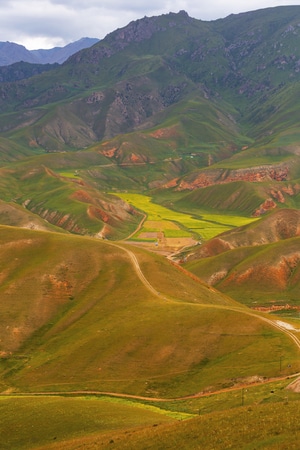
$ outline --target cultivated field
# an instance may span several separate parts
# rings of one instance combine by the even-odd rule
[[[223,232],[231,229],[237,226],[242,226],[254,220],[250,218],[237,216],[231,216],[216,214],[209,214],[204,212],[198,211],[198,217],[193,216],[172,210],[152,202],[151,197],[139,194],[131,193],[117,193],[118,196],[146,214],[146,219],[141,230],[140,230],[132,237],[134,240],[158,242],[159,245],[166,245],[173,246],[178,248],[195,243],[198,241],[207,240]]]

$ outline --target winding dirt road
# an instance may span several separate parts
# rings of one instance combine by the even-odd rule
[[[285,327],[283,321],[273,320],[261,315],[259,312],[255,313],[245,308],[240,308],[232,306],[218,305],[217,307],[219,308],[236,311],[245,314],[249,315],[265,322],[290,337],[298,348],[300,351],[300,338],[294,334],[296,332],[300,332],[300,330],[290,330],[287,322]],[[134,269],[137,275],[140,280],[149,291],[154,295],[161,298],[167,298],[163,296],[156,290],[146,278],[142,271],[136,256],[132,251],[125,247],[116,243],[108,242],[107,244],[118,248],[127,253],[132,263]],[[205,304],[205,307],[211,307],[215,308],[217,306],[213,305]]]
[[[137,275],[140,280],[149,291],[154,295],[160,297],[160,293],[154,288],[146,278],[141,269],[139,263],[135,254],[130,250],[125,247],[121,246],[121,245],[110,242],[107,242],[108,245],[118,248],[127,253],[132,263],[134,269]]]
[[[49,392],[41,392],[21,393],[19,392],[14,395],[31,396],[44,396],[51,395],[55,396],[64,395],[103,395],[131,399],[135,399],[143,401],[160,402],[165,402],[179,400],[186,400],[188,399],[215,395],[226,392],[240,390],[244,388],[292,378],[297,378],[292,384],[300,383],[299,373],[283,377],[271,378],[260,382],[242,385],[211,392],[200,392],[177,398],[157,398],[142,396],[112,392],[100,391],[81,391],[57,392],[53,391]],[[290,324],[280,321],[273,320],[245,308],[240,308],[232,306],[221,305],[215,305],[205,304],[205,307],[218,308],[230,310],[249,315],[265,322],[288,336],[300,350],[300,338],[293,333],[300,332],[300,330],[289,330]],[[138,277],[143,284],[153,295],[167,300],[161,293],[156,290],[146,278],[140,267],[137,257],[132,251],[120,244],[110,242],[106,242],[107,245],[115,247],[123,251],[127,254]],[[14,394],[6,394],[10,396]]]

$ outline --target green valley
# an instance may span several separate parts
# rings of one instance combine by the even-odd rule
[[[286,6],[237,14],[208,22],[194,19],[184,11],[139,19],[45,71],[9,82],[0,81],[0,447],[7,450],[128,449],[297,449],[299,440],[300,296],[300,100],[300,6]],[[35,69],[26,66],[26,75]]]

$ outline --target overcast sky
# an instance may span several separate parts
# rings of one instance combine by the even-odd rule
[[[9,41],[24,45],[29,49],[51,48],[57,46],[63,46],[84,37],[93,37],[101,39],[108,33],[126,25],[131,21],[147,16],[151,16],[184,10],[192,17],[203,20],[211,20],[224,17],[230,14],[283,5],[298,5],[300,1],[286,0],[203,0],[197,2],[193,0],[50,0],[0,0],[0,41]]]

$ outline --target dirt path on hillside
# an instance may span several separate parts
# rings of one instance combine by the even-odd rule
[[[282,322],[284,321],[273,320],[261,315],[260,312],[256,313],[241,307],[241,308],[236,307],[232,306],[222,305],[215,305],[205,304],[205,307],[221,308],[238,312],[254,317],[267,323],[274,328],[275,328],[290,337],[298,348],[300,351],[300,338],[293,333],[300,332],[300,329],[294,329],[294,331],[290,328],[288,323]],[[140,267],[139,263],[136,256],[132,251],[125,247],[116,243],[108,242],[106,244],[118,248],[127,253],[131,261],[135,271],[141,281],[148,290],[157,297],[166,299],[168,299],[155,289],[152,285],[146,278]],[[176,267],[176,263],[172,265]],[[199,280],[200,283],[203,284],[200,279]],[[214,289],[216,293],[218,292]],[[193,278],[197,278],[196,276]]]
[[[293,333],[300,332],[300,329],[294,329],[290,324],[286,323],[281,320],[273,320],[245,308],[240,308],[232,306],[226,306],[224,305],[220,306],[206,304],[205,306],[208,307],[220,308],[234,311],[249,315],[263,321],[288,336],[292,340],[300,351],[300,338]],[[146,278],[140,267],[139,263],[136,256],[132,251],[127,248],[117,244],[112,243],[108,243],[108,245],[111,245],[120,249],[127,253],[139,278],[144,285],[151,293],[160,298],[167,300],[167,298],[155,289],[152,285]],[[294,388],[295,392],[300,391],[300,378],[294,382]],[[205,394],[196,394],[189,397],[184,398],[192,398],[196,395],[200,396]],[[108,395],[116,395],[112,393],[106,393]],[[149,398],[143,397],[144,400],[149,400]],[[163,401],[161,399],[155,401]],[[240,387],[235,389],[242,389]],[[200,279],[198,280],[203,284]],[[172,264],[176,267],[176,264]],[[223,390],[218,392],[224,392]],[[295,375],[299,376],[300,374]]]
[[[141,269],[138,261],[136,256],[132,251],[127,248],[117,244],[111,242],[107,242],[107,245],[109,245],[120,249],[126,253],[129,257],[132,263],[134,269],[137,275],[140,280],[149,291],[156,296],[161,298],[161,296],[159,292],[154,288],[146,278]]]
[[[201,392],[179,397],[171,398],[167,398],[151,397],[105,391],[93,391],[95,390],[83,391],[79,390],[75,391],[60,391],[38,392],[11,392],[7,394],[3,393],[0,395],[15,396],[22,396],[26,397],[35,396],[83,396],[89,395],[102,396],[107,396],[119,398],[130,399],[153,402],[160,402],[181,401],[211,396],[229,392],[239,391],[243,389],[268,384],[293,378],[299,377],[300,373],[297,374],[271,378],[261,381],[246,383],[240,383],[235,386],[214,391]],[[298,383],[300,379],[298,378],[288,386]]]
[[[126,241],[133,237],[136,233],[140,231],[147,217],[147,215],[142,213],[141,214],[143,215],[142,219],[135,230],[128,236],[122,240]]]
[[[300,373],[297,374],[274,378],[269,379],[253,383],[240,384],[233,387],[210,392],[201,392],[177,398],[156,398],[111,392],[101,391],[79,391],[59,392],[55,391],[47,392],[39,392],[23,393],[25,392],[7,393],[6,395],[38,396],[57,395],[104,395],[122,398],[133,399],[144,401],[161,402],[166,402],[178,400],[184,400],[220,394],[227,392],[240,390],[244,388],[265,384],[297,377],[297,378],[290,386],[295,392],[299,392],[297,389],[300,384]],[[300,332],[300,329],[295,329],[289,324],[280,320],[272,320],[250,310],[233,306],[205,304],[205,307],[224,309],[234,311],[254,317],[265,322],[274,328],[285,334],[292,340],[300,351],[300,339],[293,333]],[[120,244],[110,242],[106,242],[106,244],[117,248],[123,251],[127,254],[138,277],[145,287],[155,296],[167,300],[167,297],[157,291],[147,279],[142,271],[136,256],[131,250]],[[202,285],[203,283],[199,278],[199,281]]]
[[[240,308],[232,306],[218,305],[213,305],[205,304],[206,307],[220,308],[224,309],[231,310],[251,316],[263,321],[288,336],[292,340],[300,351],[300,338],[293,333],[300,332],[300,329],[294,329],[291,325],[280,320],[273,320],[245,308]],[[130,250],[120,245],[112,243],[108,243],[108,244],[116,247],[126,252],[128,255],[139,278],[144,285],[151,293],[160,298],[167,300],[167,298],[155,289],[152,285],[146,278],[140,267],[139,263],[135,254]],[[300,378],[295,381],[293,386],[289,389],[292,389],[296,392],[300,392]],[[196,394],[189,397],[184,398],[192,398],[196,395],[204,395],[202,394]],[[142,398],[145,400],[150,400],[147,398]],[[163,401],[161,399],[155,401]],[[240,387],[235,389],[242,389]],[[198,280],[203,284],[200,279]],[[176,267],[176,264],[172,264]],[[110,393],[112,395],[116,394]],[[296,375],[299,376],[300,374]],[[108,393],[105,394],[109,395]]]
[[[296,393],[300,393],[300,378],[297,378],[297,379],[293,381],[293,382],[289,384],[287,388],[292,391]]]

